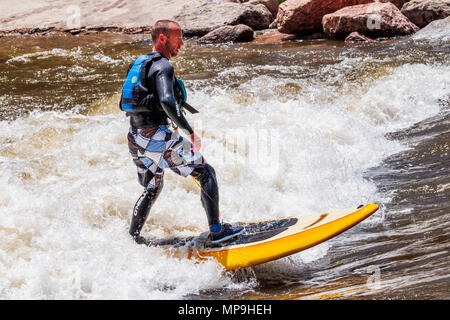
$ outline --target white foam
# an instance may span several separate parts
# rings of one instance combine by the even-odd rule
[[[172,256],[160,249],[139,247],[127,236],[132,208],[141,191],[133,164],[128,153],[126,135],[128,128],[127,119],[120,113],[86,116],[71,112],[35,112],[25,118],[0,122],[0,259],[0,296],[6,298],[71,299],[176,299],[214,289],[242,290],[256,285],[253,278],[237,283],[213,261],[200,262]],[[218,89],[205,88],[189,92],[190,102],[201,109],[201,122],[189,116],[195,127],[203,130],[203,154],[216,170],[219,179],[222,217],[225,221],[251,221],[257,219],[300,215],[349,207],[381,199],[373,183],[362,178],[365,170],[380,163],[383,158],[408,147],[386,139],[385,134],[390,131],[404,128],[439,111],[437,99],[449,94],[450,67],[446,66],[406,65],[394,69],[387,76],[368,80],[360,88],[350,84],[337,94],[329,94],[326,84],[304,80],[301,92],[292,91],[288,100],[277,90],[289,81],[264,76],[241,84],[238,88]],[[199,191],[194,182],[167,171],[164,190],[153,208],[144,232],[162,236],[199,233],[207,229],[206,217],[199,200]],[[281,151],[278,157],[254,158],[251,162],[249,147],[255,140],[250,139],[245,143],[234,140],[236,131],[244,135],[252,129],[263,136],[271,130],[278,133],[279,140],[273,142]],[[300,264],[308,264],[326,256],[331,244],[325,243],[293,257],[274,262],[266,267],[287,265],[294,270]],[[236,100],[235,92],[251,94],[253,98],[244,103]],[[261,171],[267,164],[264,159],[275,159],[275,171]]]
[[[93,54],[92,58],[101,62],[109,64],[116,64],[122,62],[122,60],[118,59],[114,59],[106,55],[99,53],[94,55]]]
[[[78,60],[82,56],[80,47],[75,48],[77,49],[69,50],[59,48],[55,48],[51,50],[42,51],[38,51],[33,53],[29,53],[14,57],[7,60],[6,63],[16,62],[27,63],[31,62],[31,58],[42,59],[47,59],[52,58],[56,56],[61,57],[70,57]]]

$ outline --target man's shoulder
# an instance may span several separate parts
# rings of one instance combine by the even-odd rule
[[[153,61],[152,66],[153,67],[161,71],[166,71],[173,72],[173,67],[169,60],[163,56],[156,56],[156,59]]]

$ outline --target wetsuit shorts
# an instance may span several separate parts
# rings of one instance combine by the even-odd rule
[[[137,166],[138,180],[141,185],[148,189],[159,188],[163,180],[164,169],[169,168],[174,172],[186,178],[196,167],[203,166],[206,162],[200,152],[191,151],[192,146],[191,142],[177,133],[168,129],[164,124],[158,127],[141,129],[130,128],[128,135],[128,143],[129,151],[136,166]]]

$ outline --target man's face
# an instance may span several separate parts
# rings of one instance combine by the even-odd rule
[[[166,41],[166,48],[168,52],[172,57],[177,56],[180,49],[183,44],[182,37],[182,33],[181,29],[177,26],[174,26],[171,30],[170,34]]]

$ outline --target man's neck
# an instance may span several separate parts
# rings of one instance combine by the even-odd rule
[[[153,49],[153,52],[157,52],[161,54],[161,55],[169,60],[171,57],[170,55],[165,48],[161,48],[156,45],[155,45]]]

